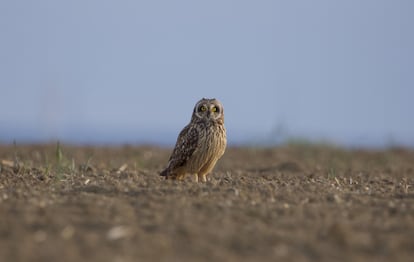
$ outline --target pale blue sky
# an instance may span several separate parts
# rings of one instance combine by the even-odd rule
[[[0,142],[61,140],[67,142],[96,143],[150,143],[173,144],[179,131],[188,123],[195,102],[202,97],[216,97],[224,103],[229,142],[276,142],[292,136],[318,140],[324,139],[345,145],[388,145],[392,143],[414,146],[414,0],[283,1],[121,1],[85,0],[69,1],[26,1],[0,1]]]

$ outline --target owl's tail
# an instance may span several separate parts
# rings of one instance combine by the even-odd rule
[[[168,172],[169,174],[168,169],[168,168],[165,169],[158,175],[168,178]]]
[[[166,169],[162,171],[159,175],[165,177],[165,179],[173,179],[173,180],[177,179],[177,174],[174,172],[170,172],[172,171],[168,168],[166,168]]]

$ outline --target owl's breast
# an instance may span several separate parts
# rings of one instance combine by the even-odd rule
[[[200,152],[204,152],[206,158],[217,157],[215,158],[220,158],[224,151],[227,143],[226,138],[226,132],[224,126],[212,125],[211,127],[205,128],[201,131],[199,145]]]
[[[211,126],[207,127],[199,124],[198,129],[198,145],[191,158],[188,162],[188,170],[192,173],[197,173],[201,168],[205,166],[209,163],[215,163],[224,153],[226,146],[226,134],[224,126]]]

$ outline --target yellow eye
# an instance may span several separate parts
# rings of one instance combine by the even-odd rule
[[[206,106],[202,106],[201,105],[200,110],[204,112],[205,111],[207,110]]]
[[[216,112],[217,111],[217,107],[213,107],[212,110],[212,112]]]

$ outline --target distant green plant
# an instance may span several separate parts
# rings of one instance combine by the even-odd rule
[[[14,159],[15,163],[16,162],[18,158],[17,154],[18,156],[17,150],[18,152],[17,147],[17,145],[16,140],[13,140],[13,145]]]
[[[13,154],[14,154],[13,156],[14,160],[13,158],[15,172],[20,169],[20,165],[21,166],[19,154],[16,140],[13,140]]]
[[[302,137],[290,137],[290,138],[286,140],[283,144],[290,146],[301,147],[315,147],[326,148],[330,148],[334,149],[339,147],[338,146],[331,142],[327,140],[313,140]]]
[[[337,174],[336,169],[332,167],[330,169],[329,167],[328,174],[328,178],[333,179],[331,178],[336,178]]]
[[[54,170],[56,174],[56,179],[60,180],[64,179],[66,175],[70,175],[73,176],[76,172],[76,167],[75,160],[72,158],[70,162],[64,154],[64,151],[60,143],[60,141],[58,141],[56,145],[55,153],[56,163]]]
[[[57,163],[60,165],[62,163],[63,155],[62,150],[60,144],[60,143],[58,140],[56,147],[56,151],[55,151]]]
[[[290,146],[311,146],[316,144],[308,139],[299,137],[293,137],[288,139],[283,143]]]

